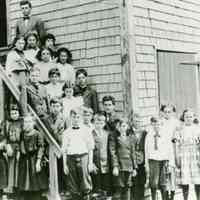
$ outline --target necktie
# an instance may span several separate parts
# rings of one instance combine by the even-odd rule
[[[160,137],[159,132],[157,130],[154,136],[154,149],[157,150],[158,150],[158,137]]]

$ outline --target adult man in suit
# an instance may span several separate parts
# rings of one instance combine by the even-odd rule
[[[20,6],[23,16],[23,18],[21,18],[17,21],[16,26],[16,37],[22,36],[26,37],[28,33],[33,32],[37,34],[40,40],[46,33],[44,26],[44,24],[40,19],[36,17],[31,15],[32,5],[30,1],[28,0],[21,0],[20,2]]]

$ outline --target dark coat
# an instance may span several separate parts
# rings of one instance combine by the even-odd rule
[[[81,96],[83,97],[84,105],[92,108],[95,114],[99,109],[98,100],[98,99],[96,90],[93,89],[89,86],[88,86],[84,88],[82,88],[78,86],[77,85],[74,89],[74,96]]]
[[[19,161],[19,175],[18,182],[19,190],[22,191],[38,191],[46,189],[48,189],[48,177],[45,168],[43,168],[41,172],[37,173],[36,170],[36,162],[38,158],[42,160],[44,153],[44,141],[42,135],[41,137],[41,133],[36,130],[32,130],[30,134],[28,135],[23,135],[21,142],[20,148],[21,154]]]
[[[109,149],[111,156],[111,163],[112,167],[117,167],[122,171],[128,171],[130,172],[137,168],[136,160],[135,147],[135,142],[133,136],[126,136],[126,137],[125,141],[121,136],[116,136],[116,134],[112,134],[112,135],[110,138],[109,145]]]
[[[44,26],[44,23],[41,21],[42,20],[34,16],[31,16],[28,22],[28,24],[26,27],[25,24],[24,19],[22,18],[19,19],[16,24],[16,36],[24,36],[26,37],[28,33],[32,32],[36,32],[34,33],[38,34],[39,38],[41,39],[46,33]]]

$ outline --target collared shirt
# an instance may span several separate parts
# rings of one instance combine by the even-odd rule
[[[166,133],[168,132],[166,131],[167,127],[166,126],[162,126],[159,132],[160,133],[156,133],[152,126],[150,127],[147,134],[145,144],[145,153],[146,161],[150,159],[159,161],[166,160],[170,161],[170,163],[173,167],[175,165],[174,160],[174,156],[172,138],[170,138]]]
[[[63,84],[59,82],[58,82],[55,84],[50,83],[45,86],[47,91],[47,94],[50,100],[51,99],[57,97],[57,98],[61,98],[63,92],[62,90]]]
[[[62,145],[62,149],[64,153],[67,153],[67,155],[78,155],[88,153],[92,150],[94,149],[94,140],[91,132],[88,127],[84,126],[86,125],[81,125],[79,129],[68,128],[67,130],[63,132]]]

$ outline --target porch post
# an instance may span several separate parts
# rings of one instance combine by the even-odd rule
[[[57,163],[57,155],[56,157],[54,146],[50,145],[49,148],[49,170],[50,174],[49,179],[50,184],[49,187],[49,193],[48,200],[61,200],[61,198],[59,194],[58,184],[58,180]]]

